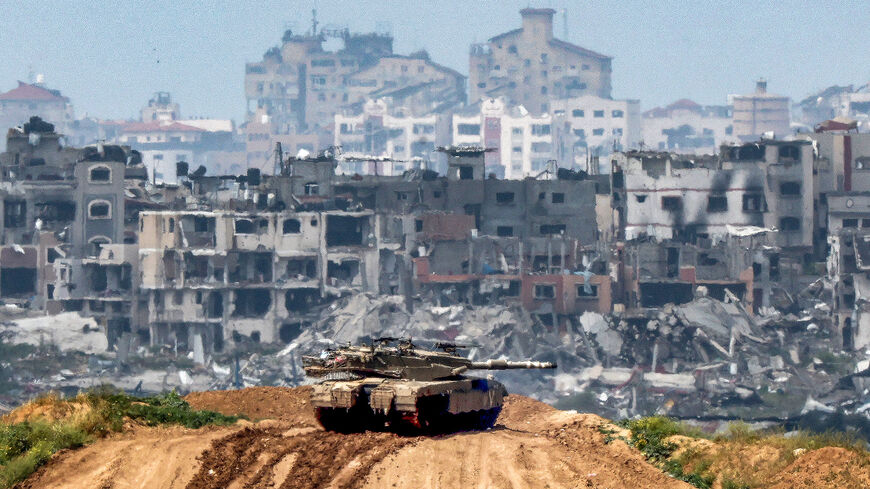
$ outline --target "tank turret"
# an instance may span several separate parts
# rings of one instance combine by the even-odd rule
[[[460,345],[437,343],[439,351],[417,348],[408,340],[401,340],[394,346],[395,338],[382,338],[366,346],[350,346],[324,351],[318,356],[303,356],[303,366],[308,376],[323,379],[312,391],[311,401],[324,428],[337,431],[410,427],[435,431],[452,431],[464,429],[485,429],[494,425],[507,392],[502,384],[491,379],[467,377],[463,374],[470,370],[553,369],[557,365],[547,362],[495,360],[473,361],[457,354]]]

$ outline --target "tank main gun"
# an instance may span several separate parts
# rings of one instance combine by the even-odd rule
[[[318,356],[304,356],[302,360],[306,374],[311,377],[327,377],[335,375],[344,375],[368,377],[378,377],[415,380],[431,380],[457,377],[469,370],[549,369],[556,368],[556,364],[549,362],[497,360],[473,361],[453,353],[456,347],[449,348],[442,352],[420,349],[406,341],[397,347],[385,346],[393,338],[374,342],[369,346],[349,346],[327,351]]]

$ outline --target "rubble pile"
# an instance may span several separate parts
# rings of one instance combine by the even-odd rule
[[[710,421],[739,418],[754,421],[792,420],[832,413],[870,420],[870,351],[840,352],[826,305],[805,295],[784,312],[768,307],[753,315],[730,293],[722,301],[709,297],[701,286],[692,302],[604,315],[589,311],[569,317],[565,327],[546,325],[516,303],[481,305],[455,304],[441,306],[433,301],[387,295],[353,294],[321,306],[319,318],[284,346],[257,344],[201,358],[174,352],[170,347],[153,349],[133,346],[122,355],[120,351],[98,353],[101,345],[85,319],[56,316],[51,320],[25,318],[4,322],[4,343],[53,344],[63,345],[48,356],[72,355],[64,350],[78,350],[79,358],[64,368],[40,375],[23,369],[12,376],[29,387],[17,391],[22,398],[50,388],[70,391],[109,382],[132,392],[215,390],[264,385],[291,386],[311,382],[304,375],[300,357],[340,345],[366,343],[381,337],[408,338],[423,347],[445,342],[466,346],[465,354],[475,360],[499,358],[558,362],[560,368],[553,374],[504,371],[493,374],[513,392],[530,395],[562,407],[573,407],[617,418],[656,413]],[[21,400],[9,395],[0,401],[12,405]]]

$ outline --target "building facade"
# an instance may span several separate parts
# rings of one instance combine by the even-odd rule
[[[479,44],[471,46],[469,72],[469,100],[476,101],[482,98],[505,97],[510,104],[520,104],[536,115],[549,113],[552,99],[569,98],[591,95],[603,98],[611,98],[611,58],[556,38],[553,34],[553,17],[556,10],[545,8],[527,8],[520,11],[523,27],[492,37],[486,44]]]

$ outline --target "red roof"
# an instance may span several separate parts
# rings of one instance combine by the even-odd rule
[[[176,122],[171,122],[152,121],[148,122],[136,122],[125,124],[123,126],[123,132],[205,132],[202,129],[192,126]]]
[[[54,90],[50,90],[39,86],[18,81],[19,86],[5,93],[0,94],[0,100],[50,100],[67,101],[67,98],[60,95],[58,91]]]

